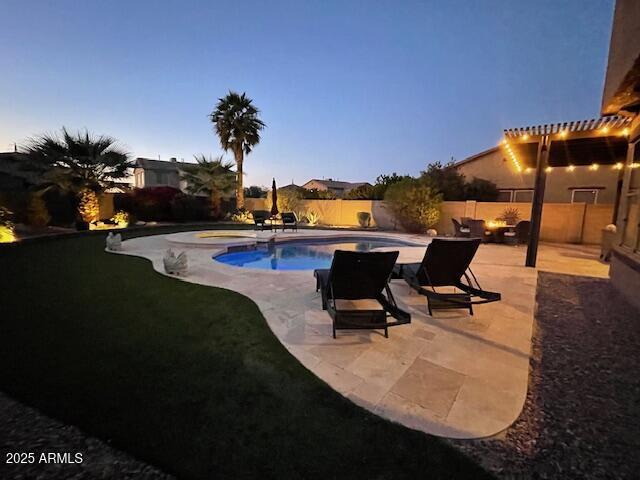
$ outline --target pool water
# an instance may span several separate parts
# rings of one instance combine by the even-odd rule
[[[400,247],[411,246],[412,244],[399,240],[391,239],[338,239],[316,240],[300,240],[278,243],[259,244],[256,248],[232,250],[228,252],[214,257],[213,260],[229,265],[240,267],[275,270],[310,270],[330,267],[335,250],[359,251],[363,252],[382,247]]]

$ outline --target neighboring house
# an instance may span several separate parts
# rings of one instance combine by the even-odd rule
[[[500,192],[498,202],[532,202],[533,196],[535,173],[535,156],[520,159],[523,164],[517,166],[504,148],[500,146],[484,151],[456,163],[454,167],[469,180],[475,177],[488,180],[496,184]],[[576,166],[572,168],[551,168],[547,175],[545,194],[545,202],[559,203],[614,204],[620,179],[620,170],[610,166],[595,168],[588,166]],[[624,156],[618,160],[624,163]]]
[[[35,172],[24,169],[26,161],[26,154],[15,152],[0,152],[0,191],[21,191],[39,183],[39,175]]]
[[[303,185],[302,187],[309,190],[328,191],[335,193],[336,197],[340,198],[350,191],[361,186],[366,185],[372,186],[367,182],[346,182],[329,179],[324,180],[312,179]]]
[[[180,180],[179,165],[176,159],[172,158],[168,161],[158,160],[139,157],[136,160],[136,165],[134,169],[134,187],[139,188],[162,186],[168,186],[183,190],[186,185]]]

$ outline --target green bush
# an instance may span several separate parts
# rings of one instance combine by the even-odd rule
[[[402,227],[406,230],[410,232],[422,233],[437,223],[440,217],[440,207],[442,200],[442,195],[436,192],[434,188],[427,182],[421,179],[405,179],[388,187],[385,195],[385,199],[396,218]]]
[[[479,178],[474,178],[472,181],[465,184],[465,200],[473,200],[487,202],[491,202],[496,201],[499,195],[499,191],[495,183],[491,182],[491,181]]]

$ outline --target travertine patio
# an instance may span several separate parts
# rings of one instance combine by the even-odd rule
[[[231,267],[212,260],[212,254],[221,248],[214,240],[192,240],[194,232],[170,236],[160,235],[123,241],[123,254],[140,256],[151,260],[155,269],[162,273],[162,256],[169,246],[189,252],[189,274],[181,280],[234,290],[248,296],[256,302],[274,333],[282,343],[304,366],[352,401],[388,419],[431,434],[454,438],[476,438],[489,436],[504,430],[518,417],[526,397],[530,347],[533,324],[537,270],[523,267],[525,248],[500,245],[482,245],[472,266],[484,288],[502,293],[502,302],[478,306],[473,317],[464,311],[439,311],[433,317],[427,316],[425,298],[411,293],[403,281],[392,281],[392,289],[400,305],[412,313],[412,324],[390,329],[388,340],[380,333],[367,331],[339,332],[337,340],[332,338],[330,317],[322,310],[312,271],[273,271]],[[608,267],[597,261],[597,253],[593,248],[567,245],[540,245],[538,266],[544,270],[606,277]],[[397,237],[410,240],[422,246],[400,248],[403,261],[420,261],[428,240],[424,236],[357,232],[358,238],[367,235]],[[346,236],[347,232],[307,230],[294,234],[276,234],[280,238],[322,236]],[[243,239],[229,239],[243,244]]]

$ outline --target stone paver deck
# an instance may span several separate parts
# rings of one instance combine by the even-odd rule
[[[156,271],[163,273],[162,256],[168,247],[188,251],[189,273],[180,280],[206,285],[226,288],[242,293],[256,302],[272,330],[286,348],[308,369],[346,397],[381,416],[421,431],[450,438],[478,438],[494,435],[511,425],[519,415],[526,397],[537,275],[537,270],[523,267],[526,248],[500,245],[482,245],[472,266],[484,289],[502,292],[502,302],[477,306],[472,317],[465,311],[438,311],[432,318],[426,314],[426,298],[411,292],[402,281],[392,281],[392,290],[400,306],[411,313],[413,323],[390,329],[388,339],[376,331],[339,331],[337,340],[331,337],[331,318],[322,308],[311,271],[274,271],[232,267],[212,260],[212,254],[222,249],[216,239],[210,245],[200,236],[192,247],[187,239],[196,235],[192,232],[172,236],[161,235],[137,238],[123,242],[122,254],[140,256],[151,260]],[[597,251],[589,247],[561,245],[540,245],[539,269],[605,277],[609,267],[597,261]],[[428,241],[425,237],[394,233],[303,230],[294,234],[277,234],[278,238],[325,236],[367,236],[401,238],[422,246],[400,248],[402,259],[420,261]]]

